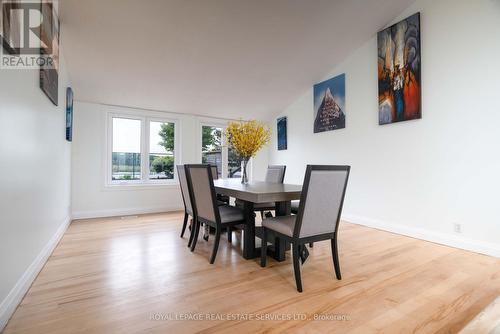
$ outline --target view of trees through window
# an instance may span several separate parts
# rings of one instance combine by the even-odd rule
[[[150,167],[149,170],[149,179],[174,179],[174,158],[175,136],[175,123],[164,123],[151,121],[150,124],[150,139],[149,162]]]
[[[242,160],[240,156],[237,154],[235,150],[230,147],[228,149],[228,177],[231,178],[240,178],[241,176],[241,164]]]
[[[219,177],[223,176],[222,175],[222,128],[215,127],[209,126],[202,126],[202,163],[206,164],[215,165],[217,166]]]
[[[214,126],[202,126],[202,163],[214,165],[217,165],[219,176],[220,178],[222,176],[223,166],[227,163],[227,178],[237,178],[241,177],[241,162],[242,160],[232,148],[228,148],[228,154],[227,161],[223,161],[222,148],[222,144],[223,128]]]
[[[132,119],[113,117],[112,168],[112,180],[141,180],[141,135],[142,121],[139,119]],[[174,179],[174,170],[175,124],[173,123],[154,121],[149,121],[149,152],[144,156],[149,158],[149,178],[151,180]],[[146,164],[144,168],[148,167]]]
[[[143,118],[112,117],[112,159],[111,163],[112,173],[112,181],[125,181],[170,180],[174,179],[175,161],[175,122],[165,122]],[[202,163],[216,165],[218,169],[218,177],[222,177],[223,171],[227,178],[241,178],[241,159],[232,148],[227,148],[227,154],[224,146],[224,126],[203,125],[202,130]],[[145,152],[141,151],[143,147]]]

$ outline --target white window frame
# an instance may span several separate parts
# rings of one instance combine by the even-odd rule
[[[227,127],[227,124],[220,121],[204,119],[199,122],[198,130],[197,150],[200,164],[202,161],[202,146],[203,142],[202,133],[202,129],[204,126],[220,128],[222,129],[221,142],[222,152],[222,170],[221,172],[222,178],[226,178],[227,173],[228,169],[228,148],[226,143],[226,139],[224,133]]]
[[[202,136],[202,127],[205,126],[220,128],[222,128],[222,138],[221,142],[222,148],[222,178],[227,180],[228,170],[228,146],[227,139],[225,133],[229,121],[220,120],[220,119],[201,118],[198,123],[197,140],[197,154],[200,164],[202,161],[202,143],[203,145]],[[252,164],[253,157],[249,162],[247,166],[247,171],[249,180],[252,180],[252,169],[253,171]]]
[[[107,111],[106,120],[106,139],[107,145],[105,161],[105,188],[127,188],[150,187],[173,186],[178,186],[178,181],[176,165],[180,164],[181,159],[180,144],[180,123],[179,119],[169,117],[169,115],[162,115],[162,113],[139,111],[135,112],[131,111]],[[121,180],[117,181],[112,179],[112,161],[113,139],[113,118],[121,118],[141,121],[141,141],[140,146],[141,150],[140,154],[141,158],[141,180]],[[153,179],[149,179],[149,163],[150,135],[149,130],[151,122],[174,123],[174,178],[161,180]]]

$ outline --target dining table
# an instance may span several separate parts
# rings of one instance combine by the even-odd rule
[[[275,183],[260,181],[251,181],[245,184],[239,179],[219,179],[214,181],[216,193],[239,199],[243,204],[246,226],[243,232],[243,243],[242,256],[246,259],[252,259],[260,256],[260,248],[256,248],[256,237],[261,237],[261,227],[256,227],[255,218],[254,205],[260,203],[275,202],[275,215],[280,216],[291,215],[291,201],[300,199],[302,189],[302,185]],[[269,233],[268,239],[274,244],[268,248],[268,254],[278,261],[284,261],[286,250],[290,248],[287,243]]]

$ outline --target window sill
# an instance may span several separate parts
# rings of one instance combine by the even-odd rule
[[[144,190],[148,190],[171,189],[178,189],[179,185],[178,181],[170,181],[166,182],[133,182],[113,183],[109,183],[105,184],[103,190],[106,191],[125,191]]]

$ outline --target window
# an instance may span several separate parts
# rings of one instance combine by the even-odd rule
[[[228,148],[228,178],[241,178],[241,164],[242,160],[233,148]]]
[[[112,180],[141,180],[141,158],[140,154],[141,140],[141,121],[135,119],[113,118],[112,169]]]
[[[202,126],[202,163],[212,165],[216,165],[218,170],[218,177],[222,176],[223,165],[222,152],[222,133],[223,129],[219,127],[209,126]]]
[[[109,114],[109,120],[108,137],[111,142],[109,148],[107,173],[108,185],[163,184],[171,182],[175,180],[176,148],[176,122],[171,120],[115,114]]]
[[[219,177],[232,178],[241,178],[241,159],[238,155],[232,148],[228,148],[224,134],[226,126],[221,124],[219,125],[202,124],[201,129],[201,156],[203,164],[217,165]]]
[[[151,180],[172,179],[174,178],[174,166],[175,128],[175,123],[170,123],[151,121],[149,128],[150,139],[149,152],[149,177]]]

